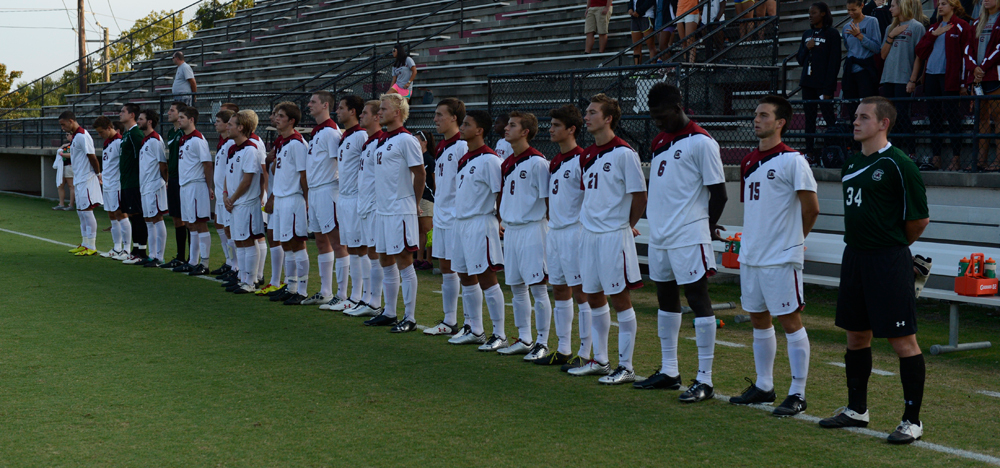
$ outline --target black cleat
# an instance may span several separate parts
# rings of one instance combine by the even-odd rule
[[[777,407],[773,410],[772,415],[782,417],[792,416],[804,412],[807,408],[806,400],[796,393],[792,395],[788,395],[784,401]]]
[[[364,325],[369,326],[391,326],[396,324],[396,318],[387,316],[383,313],[368,320],[364,322]]]
[[[242,283],[237,282],[225,288],[226,292],[234,292],[242,288]]]
[[[714,397],[714,388],[704,383],[694,380],[689,388],[679,396],[679,401],[686,403],[692,403],[699,402],[710,399]]]
[[[869,420],[869,413],[867,410],[863,413],[859,413],[847,407],[843,407],[836,412],[834,416],[820,420],[819,425],[825,428],[862,427],[867,427]]]
[[[643,381],[633,383],[633,388],[638,389],[659,389],[678,390],[681,385],[681,378],[679,374],[672,377],[662,373],[661,373],[659,369],[651,376]]]
[[[225,281],[230,279],[235,278],[238,276],[238,272],[234,270],[231,270],[218,276],[215,278],[217,279]]]
[[[201,264],[197,264],[197,265],[193,267],[188,273],[189,276],[201,276],[210,274],[208,268]]]
[[[577,355],[569,359],[566,363],[561,366],[560,371],[567,372],[571,369],[583,366],[589,361]]]
[[[227,264],[224,264],[217,269],[211,271],[210,274],[213,275],[220,276],[232,270],[231,266]],[[217,277],[216,279],[222,279]]]
[[[160,267],[163,263],[159,260],[154,258],[148,262],[143,265],[143,267],[152,268]]]
[[[134,264],[134,265],[143,267],[147,264],[151,262],[156,261],[153,257],[147,257],[142,260]]]
[[[288,293],[289,295],[283,302],[284,305],[299,305],[307,298],[303,295],[299,294],[294,294]],[[275,299],[283,296],[276,296],[270,300],[275,301],[277,300]]]
[[[291,292],[286,289],[279,294],[274,296],[271,296],[269,300],[272,302],[283,302],[291,298],[297,294]]]
[[[226,288],[239,284],[241,282],[237,279],[235,278],[232,278],[228,279],[222,281],[221,287]]]
[[[563,354],[553,351],[544,356],[538,358],[531,361],[535,364],[542,365],[562,365],[567,364],[570,360],[572,356],[568,354]]]
[[[388,331],[391,333],[404,333],[413,331],[416,327],[416,325],[413,321],[405,320],[397,323]]]
[[[748,378],[744,378],[750,385],[743,391],[741,395],[732,397],[729,400],[730,403],[740,405],[771,403],[775,402],[776,396],[774,390],[765,391],[756,386],[755,383]]]
[[[193,266],[186,262],[182,264],[173,268],[172,270],[173,272],[182,273],[190,273],[194,268]]]
[[[159,268],[168,269],[173,269],[187,263],[178,258],[175,258],[170,261],[166,263],[159,265]]]

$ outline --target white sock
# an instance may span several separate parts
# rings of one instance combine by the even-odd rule
[[[96,250],[97,221],[93,211],[82,211],[82,217],[86,232],[86,240],[88,243],[87,247],[93,250]]]
[[[362,293],[361,300],[367,304],[368,304],[372,301],[371,294],[372,289],[371,274],[372,264],[367,256],[359,256],[359,268],[361,281],[357,284],[361,287]],[[353,266],[352,268],[352,274],[354,271]]]
[[[518,339],[527,344],[531,344],[533,340],[531,329],[531,305],[528,286],[524,284],[510,285],[512,293],[512,306],[515,326],[518,332]]]
[[[540,343],[547,346],[552,318],[552,306],[549,299],[547,285],[543,283],[530,286],[530,291],[534,300],[535,326],[537,334],[536,343]]]
[[[371,293],[370,300],[366,302],[374,308],[376,309],[382,306],[383,287],[384,289],[383,280],[384,273],[378,259],[370,259],[370,281]]]
[[[112,251],[119,251],[121,248],[121,226],[118,220],[111,220],[111,232],[113,240],[113,244]]]
[[[357,303],[362,300],[363,292],[364,274],[362,270],[362,258],[357,255],[350,255],[349,258],[350,266],[349,270],[350,274],[352,288],[350,298],[352,302]]]
[[[465,321],[471,328],[471,332],[476,335],[482,335],[484,331],[482,316],[483,298],[483,292],[479,284],[477,283],[471,286],[461,286],[462,290],[462,298],[463,310]]]
[[[165,261],[165,248],[167,236],[167,232],[164,221],[161,220],[154,224],[158,231],[157,236],[158,246],[157,258],[161,261]]]
[[[786,334],[788,353],[792,377],[792,382],[789,391],[789,395],[798,394],[804,399],[810,358],[810,344],[806,330],[803,328],[793,333]]]
[[[712,368],[714,357],[714,350],[717,324],[715,316],[701,317],[695,318],[694,322],[696,333],[696,341],[698,352],[699,368],[697,377],[697,381],[712,386]]]
[[[81,245],[83,245],[83,241],[87,236],[86,227],[84,222],[83,211],[77,210],[78,219],[80,223]]]
[[[401,282],[399,270],[396,264],[389,265],[391,266],[382,267],[383,273],[383,283],[385,299],[385,310],[384,315],[391,318],[397,317],[397,301]]]
[[[603,364],[609,363],[608,350],[608,338],[611,324],[610,309],[609,304],[603,306],[592,310],[593,355],[593,360]]]
[[[413,265],[412,264],[400,271],[400,276],[401,286],[404,304],[404,319],[416,323],[415,318],[415,304],[417,295],[418,281]]]
[[[189,257],[188,264],[192,266],[196,265],[200,263],[201,250],[200,233],[194,231],[190,231],[189,253]]]
[[[561,354],[567,355],[571,353],[571,342],[573,315],[573,299],[568,300],[557,300],[555,303],[554,314],[557,339],[557,352]]]
[[[658,310],[658,335],[660,339],[661,347],[661,373],[671,377],[675,377],[679,375],[677,352],[679,333],[682,321],[682,314],[678,312],[671,312]]]
[[[268,248],[266,240],[262,238],[256,240],[255,244],[257,251],[255,275],[255,283],[263,279]]]
[[[253,246],[246,248],[245,261],[247,267],[243,270],[246,272],[247,284],[254,285],[258,280],[258,266],[261,259],[259,245],[255,243]]]
[[[125,219],[119,220],[119,223],[121,230],[122,251],[129,253],[131,252],[132,242],[132,228],[130,220],[127,218],[123,218]]]
[[[629,370],[633,370],[632,361],[637,325],[634,309],[632,308],[617,313],[617,317],[619,325],[619,366],[622,366]]]
[[[577,354],[584,359],[590,359],[592,347],[592,311],[589,303],[580,303],[578,306],[579,313],[578,324],[580,339],[580,347]]]
[[[332,296],[333,292],[333,270],[335,258],[335,255],[332,251],[327,253],[319,254],[317,260],[321,282],[321,287],[320,291],[321,295],[325,297]]]
[[[240,269],[240,264],[239,257],[237,253],[237,249],[234,238],[229,238],[227,242],[228,249],[230,252],[230,258],[233,262],[231,265],[233,269],[239,271]]]
[[[238,247],[236,252],[236,256],[238,263],[242,264],[246,264],[247,250],[248,252],[249,248],[243,247]],[[242,270],[238,272],[238,278],[239,282],[243,283],[247,283],[247,277],[246,272]]]
[[[280,245],[270,248],[271,260],[271,278],[269,283],[272,285],[277,286],[281,284],[281,276],[282,270],[285,264],[284,256],[284,251]]]
[[[297,272],[297,257],[296,252],[293,251],[283,252],[284,262],[284,267],[286,290],[294,294],[298,291]],[[272,261],[275,258],[272,254]]]
[[[209,266],[211,246],[212,242],[212,237],[209,231],[199,233],[199,241],[201,253],[201,264],[207,268]]]
[[[489,315],[493,324],[493,333],[502,339],[506,339],[505,326],[504,296],[499,284],[495,284],[483,292]]]
[[[443,321],[448,325],[457,324],[457,312],[459,291],[461,286],[458,274],[454,273],[442,274],[442,284],[441,288],[442,292],[443,309],[444,317]],[[480,308],[482,306],[480,298]]]
[[[295,251],[296,275],[298,279],[298,286],[297,293],[307,297],[310,266],[310,261],[307,248],[296,252]]]
[[[145,222],[147,229],[147,257],[153,258],[156,257],[157,247],[156,248],[157,242],[157,229],[155,229],[153,222]]]
[[[755,382],[756,387],[766,392],[773,390],[774,386],[773,379],[773,369],[777,346],[774,328],[770,326],[767,330],[753,329],[753,352],[757,377]]]
[[[340,257],[335,259],[337,290],[336,294],[338,298],[344,299],[348,298],[348,284],[350,276],[350,261],[349,257]]]
[[[231,258],[231,254],[228,248],[228,239],[225,233],[225,230],[221,228],[215,230],[219,237],[222,250],[226,259],[225,263],[232,266],[233,259]]]

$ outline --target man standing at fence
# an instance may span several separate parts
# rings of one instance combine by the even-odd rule
[[[185,62],[183,52],[177,51],[173,54],[172,61],[177,67],[175,76],[171,90],[173,95],[173,99],[188,105],[192,105],[194,101],[193,94],[197,92],[197,86],[193,71],[190,65]]]
[[[59,117],[59,123],[62,130],[72,136],[70,147],[71,163],[73,167],[76,196],[76,207],[80,221],[82,241],[80,246],[69,251],[77,256],[91,256],[97,254],[96,243],[97,222],[93,212],[94,207],[103,204],[103,194],[99,177],[100,167],[97,159],[92,137],[86,130],[77,123],[75,115],[72,111],[64,111]]]
[[[925,363],[915,335],[916,331],[913,258],[908,246],[918,239],[929,222],[925,187],[918,169],[905,153],[888,142],[887,135],[895,122],[896,112],[891,102],[881,97],[868,97],[857,107],[853,133],[863,149],[844,162],[842,177],[844,199],[845,247],[841,268],[840,283],[835,324],[847,331],[847,350],[845,356],[848,404],[843,411],[819,422],[823,428],[866,427],[869,421],[867,406],[867,387],[872,368],[872,337],[887,339],[900,359],[899,364],[904,400],[902,422],[888,438],[890,444],[907,444],[921,438],[923,429],[919,416],[925,380]]]

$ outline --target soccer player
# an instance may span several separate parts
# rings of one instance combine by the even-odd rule
[[[550,111],[550,140],[559,145],[559,152],[549,164],[548,225],[549,229],[546,245],[547,266],[555,300],[554,314],[556,335],[558,340],[557,349],[542,357],[534,360],[537,365],[561,365],[563,371],[585,364],[591,357],[591,311],[586,294],[582,292],[579,258],[581,227],[579,219],[584,190],[579,183],[582,177],[581,157],[583,150],[578,146],[576,137],[584,128],[584,119],[575,105],[567,105]],[[579,323],[580,347],[576,356],[571,356],[571,343],[574,297],[579,305]]]
[[[255,296],[271,296],[278,291],[287,289],[287,285],[281,282],[281,275],[285,260],[284,250],[274,228],[275,226],[271,221],[274,211],[274,199],[268,195],[273,193],[273,187],[277,162],[277,138],[269,151],[265,151],[265,163],[267,183],[262,192],[266,245],[271,255],[271,274],[270,281],[264,286],[256,291]],[[269,123],[276,128],[274,108],[269,116]],[[259,272],[263,272],[263,261],[259,261],[260,268]],[[258,243],[258,247],[262,245]]]
[[[661,369],[648,379],[633,385],[640,389],[679,389],[680,375],[677,360],[677,346],[682,318],[679,285],[683,285],[686,298],[696,317],[694,321],[698,354],[698,376],[679,398],[681,402],[699,402],[713,397],[712,367],[717,324],[708,291],[708,277],[714,275],[716,266],[711,243],[727,199],[724,174],[718,143],[703,129],[688,118],[684,111],[681,94],[676,87],[662,83],[652,86],[648,94],[648,104],[652,118],[661,132],[652,143],[653,157],[650,168],[648,219],[650,229],[649,256],[650,277],[656,284],[659,307],[658,316],[658,333],[661,345]]]
[[[96,247],[97,223],[93,210],[97,206],[103,204],[103,194],[100,178],[100,168],[92,138],[88,132],[77,123],[75,114],[71,111],[64,111],[58,118],[61,129],[73,136],[69,148],[71,163],[73,169],[77,211],[80,222],[82,240],[81,245],[69,251],[76,256],[90,256],[98,254]]]
[[[363,317],[378,317],[381,313],[383,273],[376,250],[375,233],[376,201],[374,171],[375,162],[374,157],[378,142],[382,135],[378,114],[381,101],[372,100],[365,102],[359,122],[368,137],[362,145],[358,177],[358,214],[362,231],[363,243],[366,247],[367,255],[368,266],[369,276],[360,304],[344,313],[350,316]]]
[[[442,299],[444,318],[438,325],[425,329],[424,333],[430,335],[447,335],[466,334],[472,332],[467,317],[466,322],[459,333],[457,313],[460,284],[459,275],[452,270],[451,265],[454,250],[458,248],[455,236],[455,201],[456,178],[458,162],[467,151],[467,143],[460,138],[459,125],[465,118],[466,112],[464,103],[456,98],[446,98],[439,101],[435,111],[434,120],[436,131],[445,137],[435,148],[435,180],[433,224],[432,256],[439,259],[439,265],[442,276]],[[470,287],[461,287],[462,295],[474,294]],[[478,300],[481,306],[482,295],[480,290]],[[449,340],[456,339],[454,335]]]
[[[767,96],[760,100],[755,112],[754,129],[759,141],[758,148],[744,158],[741,165],[742,181],[741,200],[744,204],[744,223],[739,256],[743,309],[749,312],[754,331],[753,347],[757,378],[740,396],[732,397],[729,402],[736,404],[770,403],[775,401],[773,368],[777,345],[771,316],[777,316],[785,332],[792,379],[787,398],[772,413],[777,416],[791,416],[806,410],[805,390],[810,354],[810,344],[801,317],[804,304],[802,274],[804,259],[804,241],[819,215],[816,181],[805,157],[782,143],[782,135],[791,119],[793,109],[786,99],[778,96]]]
[[[163,264],[166,239],[166,229],[162,216],[168,212],[167,193],[166,187],[168,175],[167,158],[163,142],[160,136],[155,130],[158,120],[158,114],[149,108],[139,113],[137,123],[144,136],[139,154],[139,164],[141,172],[140,186],[142,199],[143,214],[148,234],[148,239],[147,243],[149,252],[146,260],[137,264],[150,267],[156,267]]]
[[[215,114],[215,127],[220,139],[217,144],[213,175],[216,206],[215,211],[215,225],[226,260],[222,267],[209,273],[215,275],[217,279],[228,280],[235,275],[236,261],[235,241],[229,235],[229,227],[231,215],[224,205],[224,187],[227,171],[228,147],[234,144],[228,133],[228,122],[235,113],[224,109]]]
[[[417,221],[417,195],[422,193],[426,176],[419,142],[403,126],[409,114],[408,101],[399,94],[390,93],[381,95],[379,113],[380,124],[386,127],[386,131],[379,139],[375,152],[374,179],[377,183],[375,188],[376,198],[376,214],[375,227],[376,249],[380,256],[380,263],[383,269],[383,289],[386,304],[382,314],[365,323],[372,326],[393,325],[389,332],[402,333],[413,331],[416,327],[415,310],[418,281],[413,265],[413,254],[417,249],[418,228]],[[404,319],[397,322],[396,315],[397,297],[401,285],[404,305]]]
[[[279,134],[274,143],[275,159],[274,163],[275,171],[269,203],[273,206],[273,212],[269,219],[269,227],[272,228],[284,251],[284,266],[286,277],[286,290],[291,295],[284,300],[290,305],[299,303],[306,298],[309,260],[306,244],[308,237],[308,221],[305,200],[305,195],[308,191],[308,183],[306,173],[306,154],[308,149],[303,137],[295,128],[302,116],[301,111],[295,103],[286,101],[280,103],[274,108],[272,120]],[[276,257],[272,253],[272,263]]]
[[[525,354],[524,360],[531,361],[547,354],[552,311],[547,289],[546,243],[547,227],[545,220],[548,200],[548,162],[540,152],[530,146],[530,142],[538,132],[538,120],[533,114],[516,111],[509,114],[509,122],[505,129],[505,140],[510,143],[515,155],[505,160],[502,166],[503,185],[499,195],[500,201],[499,212],[505,228],[504,237],[505,283],[511,287],[514,317],[519,336],[510,346],[497,350],[498,354],[507,355]],[[535,300],[535,318],[537,337],[532,344],[531,327],[531,297]]]
[[[258,252],[256,265],[255,286],[258,289],[263,286],[263,277],[268,250],[267,227],[268,218],[267,213],[262,211],[262,221],[265,231],[264,235],[254,238],[254,246]],[[252,132],[249,139],[256,146],[258,161],[262,167],[262,169],[259,183],[260,187],[260,204],[263,210],[267,197],[270,172],[266,168],[267,152],[266,147],[263,141],[259,136]],[[279,269],[282,265],[281,261],[276,265]],[[276,273],[280,278],[280,270]]]
[[[142,206],[140,183],[140,150],[143,144],[144,135],[136,121],[140,112],[139,106],[133,103],[127,103],[121,108],[119,116],[120,123],[126,130],[123,135],[119,157],[120,181],[120,208],[129,220],[127,228],[131,231],[132,248],[123,263],[128,264],[135,264],[145,259],[147,246],[143,243],[147,241],[148,233],[144,222],[138,222],[131,224],[132,219],[141,220],[143,211]]]
[[[505,329],[504,300],[502,291],[498,283],[496,272],[503,269],[503,253],[501,245],[497,194],[502,190],[502,181],[501,159],[485,143],[484,138],[492,119],[486,111],[473,110],[467,112],[458,131],[470,150],[458,162],[456,179],[454,240],[451,262],[452,269],[458,273],[463,289],[463,308],[470,330],[449,340],[452,344],[480,344],[478,350],[486,352],[508,347]],[[493,334],[486,340],[482,318],[482,305],[484,296],[493,326]]]
[[[869,421],[867,402],[868,379],[872,368],[871,342],[873,337],[886,338],[898,356],[904,403],[902,422],[888,438],[890,444],[908,444],[922,437],[923,425],[919,418],[925,379],[925,363],[915,335],[917,330],[915,308],[913,259],[908,246],[918,239],[929,222],[925,187],[918,169],[905,152],[888,143],[887,136],[895,121],[896,112],[892,103],[881,97],[870,97],[863,100],[857,109],[854,124],[854,137],[863,148],[844,162],[842,180],[845,205],[845,242],[835,324],[847,331],[847,350],[845,356],[848,404],[844,411],[820,421],[821,427],[866,427]]]
[[[603,94],[592,96],[584,118],[587,129],[594,137],[596,143],[586,149],[581,160],[584,192],[580,220],[583,227],[579,249],[582,290],[587,293],[592,312],[593,359],[584,365],[567,370],[573,376],[600,375],[599,383],[612,385],[634,381],[635,377],[631,362],[637,325],[629,291],[642,285],[634,238],[639,233],[634,228],[646,207],[646,185],[638,154],[613,132],[622,116],[618,101]],[[619,365],[612,373],[608,353],[608,338],[611,323],[610,310],[606,295],[610,295],[612,304],[616,308],[619,327]]]
[[[121,134],[107,117],[101,116],[95,119],[94,127],[99,136],[105,139],[102,152],[102,185],[104,203],[103,207],[109,216],[112,228],[113,248],[108,252],[100,255],[106,257],[121,261],[127,259],[131,241],[131,229],[128,219],[122,212],[120,206],[121,195],[120,190],[121,185],[120,176],[120,158],[122,138]]]
[[[347,248],[349,256],[349,272],[353,289],[350,297],[319,306],[323,309],[342,312],[353,308],[362,301],[365,279],[371,274],[368,270],[371,266],[367,259],[367,246],[364,242],[358,209],[358,178],[361,162],[361,150],[368,136],[359,123],[359,118],[364,108],[364,99],[355,95],[349,95],[339,100],[336,113],[339,123],[345,129],[337,153],[339,176],[339,196],[336,213],[339,227],[339,243]],[[344,285],[342,292],[346,295],[346,277],[341,276],[342,271],[338,271],[338,283]]]
[[[167,113],[167,120],[173,126],[168,131],[165,141],[167,152],[168,179],[167,184],[167,197],[168,213],[173,221],[177,251],[176,258],[159,266],[165,269],[174,269],[186,264],[185,255],[185,249],[189,241],[189,231],[184,220],[180,191],[179,160],[180,138],[185,134],[181,128],[178,120],[184,108],[189,107],[183,101],[173,101],[170,106]],[[189,272],[190,270],[182,268],[176,272]]]
[[[206,139],[195,127],[199,113],[196,108],[185,106],[180,112],[178,120],[182,134],[178,139],[178,169],[181,204],[180,210],[186,227],[191,233],[190,257],[188,261],[174,268],[174,272],[185,272],[192,276],[204,275],[209,273],[208,267],[211,244],[211,235],[207,223],[211,215],[211,208],[214,201],[214,167],[213,158]]]
[[[329,115],[335,103],[333,95],[325,91],[319,91],[311,96],[307,106],[310,113],[318,123],[313,129],[307,157],[308,203],[309,231],[314,233],[319,254],[317,259],[321,282],[320,291],[302,301],[303,305],[335,304],[343,299],[333,294],[333,272],[335,260],[337,263],[338,295],[341,291],[340,286],[341,280],[346,283],[349,273],[349,261],[347,248],[340,245],[339,232],[336,217],[336,205],[339,194],[337,151],[343,134]],[[300,278],[304,274],[299,272]]]
[[[243,110],[233,115],[228,124],[228,133],[232,138],[234,144],[228,148],[227,172],[223,191],[225,208],[232,214],[230,231],[237,245],[238,262],[241,266],[239,283],[230,291],[239,294],[254,293],[256,288],[259,251],[255,241],[264,237],[264,228],[261,207],[261,179],[264,169],[256,145],[250,138],[258,123],[257,114],[251,110]]]
[[[508,141],[504,137],[509,120],[509,114],[505,113],[497,117],[494,123],[493,132],[500,135],[495,148],[495,152],[500,158],[502,162],[514,155],[513,149]]]

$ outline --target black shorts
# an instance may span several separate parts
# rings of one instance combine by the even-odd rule
[[[134,188],[120,189],[120,208],[122,213],[132,215],[143,216],[140,188],[136,187]]]
[[[911,252],[906,245],[870,251],[857,250],[847,246],[843,254],[835,325],[849,331],[871,331],[876,338],[893,338],[911,335],[917,333],[913,263]]]
[[[644,16],[639,18],[633,17],[631,19],[631,32],[650,32],[653,28],[653,19]]]
[[[181,210],[180,189],[178,177],[170,176],[167,186],[167,194],[168,212],[171,217],[177,220],[181,220],[182,218]]]

